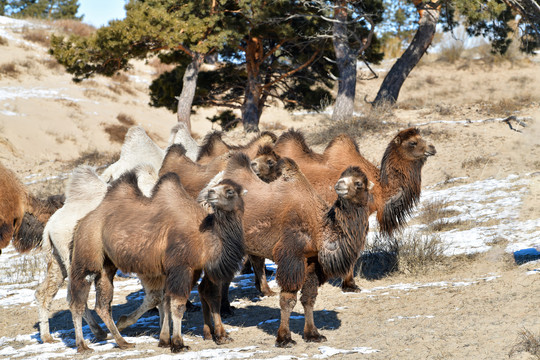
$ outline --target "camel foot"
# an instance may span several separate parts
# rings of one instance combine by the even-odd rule
[[[100,328],[94,336],[95,337],[97,341],[104,341],[108,339],[108,338],[110,339],[112,338],[112,334],[110,337],[109,334],[107,332]]]
[[[185,346],[182,342],[182,344],[171,344],[171,352],[174,353],[178,353],[184,351],[189,351],[190,349],[190,347],[189,346]]]
[[[234,310],[236,310],[236,308],[232,306],[228,305],[230,306],[223,307],[223,305],[220,311],[220,313],[222,318],[226,318],[234,316]]]
[[[214,337],[214,341],[217,345],[221,345],[226,344],[233,342],[233,339],[227,335],[223,335],[225,336],[216,336]]]
[[[42,334],[44,335],[40,335],[43,344],[44,343],[55,343],[59,341],[57,340],[56,340],[49,334]]]
[[[193,304],[191,301],[187,301],[186,306],[186,312],[196,312],[201,311],[201,307]]]
[[[315,334],[305,334],[304,336],[304,340],[307,342],[316,342],[318,343],[327,341],[327,338],[324,336],[317,333]]]
[[[84,341],[83,343],[79,344],[77,348],[77,353],[81,354],[90,353],[94,351],[94,350],[88,347]]]
[[[158,347],[166,348],[170,347],[170,341],[168,340],[163,340],[161,338],[158,344]]]
[[[289,334],[288,336],[282,337],[277,337],[275,345],[277,347],[286,348],[290,348],[295,345],[296,345],[296,341],[292,340],[292,339]]]
[[[136,347],[134,343],[130,343],[126,341],[123,342],[117,343],[117,344],[119,348],[125,350],[123,349],[128,349]]]
[[[266,290],[262,290],[260,291],[263,296],[275,296],[276,294],[277,293],[269,289]]]
[[[347,285],[343,284],[342,287],[342,291],[345,292],[350,292],[357,293],[361,292],[361,288],[359,287],[355,284],[351,285]]]

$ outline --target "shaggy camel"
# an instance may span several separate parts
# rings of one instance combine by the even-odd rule
[[[37,247],[41,246],[41,236],[44,225],[52,214],[63,204],[63,196],[54,196],[50,197],[46,200],[40,200],[29,194],[24,186],[12,171],[0,164],[0,255],[2,249],[8,246],[10,241],[13,239],[13,245],[18,252],[25,252]]]
[[[179,144],[173,144],[168,149],[158,174],[161,176],[169,172],[174,172],[179,176],[183,186],[190,196],[195,198],[199,193],[212,179],[217,173],[225,169],[228,160],[233,153],[229,152],[217,156],[205,164],[196,163],[189,159],[185,154],[185,148]]]
[[[260,179],[268,183],[273,181],[277,179],[280,175],[279,169],[277,165],[280,158],[280,156],[276,154],[272,146],[268,145],[260,146],[254,158],[252,159],[251,166],[253,170]]]
[[[276,279],[281,288],[280,298],[281,320],[275,345],[282,347],[294,344],[289,327],[289,318],[297,300],[297,291],[302,290],[301,302],[304,308],[305,317],[304,338],[307,341],[319,342],[327,339],[318,332],[314,324],[313,309],[317,294],[317,289],[327,278],[343,276],[353,267],[363,247],[368,229],[368,179],[358,167],[347,168],[336,182],[334,187],[338,197],[332,206],[328,205],[315,191],[293,160],[283,157],[278,163],[282,173],[278,179],[268,184],[259,179],[251,168],[249,159],[244,153],[237,153],[231,158],[223,176],[227,178],[232,178],[248,191],[245,200],[246,209],[244,215],[245,242],[247,254],[263,259],[272,259],[277,265]],[[259,273],[255,275],[261,279],[261,267],[253,266]]]
[[[171,172],[162,176],[152,191],[151,199],[144,197],[136,185],[136,179],[133,173],[129,172],[113,183],[99,206],[79,222],[73,237],[73,247],[70,277],[70,309],[72,313],[78,351],[82,352],[90,350],[84,341],[82,330],[82,319],[91,283],[96,283],[96,311],[104,321],[121,349],[133,346],[123,339],[113,321],[111,314],[111,303],[113,295],[113,278],[117,269],[138,274],[146,290],[160,292],[165,289],[159,346],[169,346],[174,353],[186,349],[181,334],[181,322],[193,281],[194,272],[204,270],[205,276],[199,287],[204,317],[204,339],[214,338],[219,345],[230,340],[223,327],[219,313],[220,299],[220,281],[230,281],[240,265],[244,252],[242,218],[244,208],[242,188],[232,181],[226,179],[208,191],[208,197],[214,208],[214,213],[209,215],[184,190],[177,175]],[[171,338],[169,326],[170,318],[173,325]]]
[[[82,165],[74,169],[66,187],[66,200],[64,205],[51,216],[42,233],[43,248],[47,255],[47,272],[43,281],[36,290],[35,295],[38,307],[40,335],[43,342],[54,342],[49,329],[49,310],[54,297],[69,273],[70,265],[70,245],[77,222],[97,207],[104,197],[109,186],[97,174],[92,167]],[[138,185],[145,196],[150,196],[153,187],[158,179],[157,174],[153,166],[148,164],[142,164],[135,168]],[[98,340],[105,339],[107,335],[97,323],[91,313],[85,308],[85,319]]]
[[[308,147],[303,136],[300,132],[291,130],[281,135],[274,147],[274,151],[281,156],[291,157],[296,161],[302,171],[320,195],[328,201],[334,201],[336,196],[330,189],[342,171],[350,165],[357,166],[363,171],[374,185],[369,205],[369,213],[377,212],[377,218],[382,234],[390,235],[405,226],[409,215],[419,199],[421,190],[421,170],[427,158],[437,153],[434,146],[426,143],[416,128],[410,128],[401,131],[390,141],[382,157],[380,170],[360,154],[356,142],[347,135],[339,135],[330,142],[323,154],[316,153]],[[354,275],[352,271],[343,281],[342,287],[343,291],[360,291],[354,280]]]
[[[129,129],[125,136],[124,142],[122,146],[119,160],[108,167],[103,172],[101,176],[106,182],[110,182],[118,178],[124,173],[133,169],[140,164],[144,163],[151,164],[158,171],[166,154],[166,150],[161,149],[147,134],[143,128],[139,126],[134,126]],[[188,132],[185,123],[177,123],[171,130],[168,145],[178,144],[182,144],[186,150],[186,156],[194,161],[199,151],[198,145]]]
[[[260,145],[261,146],[274,144],[277,138],[276,135],[271,132],[267,131],[262,132],[260,135],[254,138],[247,144],[243,146],[235,146],[227,144],[222,140],[222,133],[217,130],[206,135],[203,141],[203,144],[200,148],[197,160],[198,164],[205,164],[209,162],[214,158],[230,151],[241,151],[247,154],[250,158],[254,157]]]

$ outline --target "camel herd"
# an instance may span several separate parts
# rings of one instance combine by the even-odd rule
[[[82,322],[83,316],[97,339],[105,339],[107,335],[87,307],[90,286],[94,283],[96,291],[95,309],[120,348],[133,347],[119,333],[150,309],[158,307],[160,319],[159,347],[169,347],[174,352],[186,350],[181,333],[181,321],[189,302],[189,293],[203,275],[198,287],[203,313],[203,337],[221,344],[231,341],[222,324],[221,313],[232,313],[228,296],[229,283],[248,258],[254,270],[257,289],[265,295],[273,295],[266,280],[263,259],[272,259],[277,265],[276,279],[280,289],[281,318],[275,346],[287,347],[295,344],[289,328],[289,320],[300,290],[300,300],[305,313],[304,341],[319,342],[327,340],[315,327],[313,310],[319,286],[331,278],[342,278],[343,291],[360,291],[354,280],[354,267],[364,248],[369,215],[376,212],[381,233],[389,236],[406,225],[407,218],[419,199],[421,188],[421,170],[427,158],[436,153],[435,148],[424,140],[416,128],[402,130],[390,140],[378,168],[362,156],[354,139],[346,135],[339,135],[331,141],[322,153],[315,152],[308,146],[302,133],[292,129],[278,136],[270,132],[263,132],[246,145],[232,146],[224,142],[220,132],[209,133],[200,146],[191,136],[186,126],[179,124],[172,128],[167,149],[163,150],[150,139],[141,127],[133,127],[128,131],[118,160],[99,175],[94,168],[82,165],[74,169],[63,195],[40,200],[29,194],[13,172],[0,165],[0,250],[12,242],[18,252],[40,247],[47,255],[47,275],[35,292],[38,307],[40,335],[43,342],[52,342],[48,320],[51,303],[63,282],[68,279],[68,301],[74,324],[77,350],[82,353],[91,350],[83,339]],[[115,325],[112,318],[113,280],[117,270],[138,275],[145,290],[144,302],[133,312],[120,317]]]

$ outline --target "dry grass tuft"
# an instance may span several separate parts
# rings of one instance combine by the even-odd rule
[[[10,61],[12,62],[1,64],[0,67],[0,76],[3,77],[7,77],[16,78],[20,75],[20,71],[17,69],[17,65],[14,61]]]
[[[493,161],[490,157],[482,156],[477,156],[477,157],[470,159],[464,160],[462,163],[461,167],[464,169],[475,169],[483,167],[489,164],[493,163]]]
[[[65,19],[62,20],[58,20],[53,23],[54,27],[69,35],[77,35],[83,37],[87,37],[93,34],[97,29],[91,25],[82,22],[77,20]]]
[[[392,116],[393,106],[389,104],[383,104],[375,107],[367,107],[363,115],[359,116],[355,116],[349,119],[340,121],[332,121],[330,118],[322,122],[323,128],[318,131],[308,134],[307,138],[313,145],[325,144],[329,142],[338,135],[345,133],[354,138],[360,138],[366,133],[377,133],[389,129],[392,124],[387,120]]]
[[[460,59],[461,59],[465,49],[464,46],[463,41],[457,40],[446,46],[442,47],[439,54],[438,61],[441,61],[453,64]]]
[[[117,120],[122,124],[128,126],[132,126],[136,124],[135,120],[129,115],[128,115],[124,113],[119,113],[117,116]]]
[[[424,273],[439,266],[444,263],[445,258],[444,253],[446,247],[439,237],[433,234],[422,234],[411,232],[406,232],[391,238],[376,236],[375,240],[371,245],[367,247],[362,256],[362,272],[364,276],[369,279],[374,279],[381,278],[395,272],[406,274],[415,274]]]
[[[426,103],[425,99],[421,97],[410,97],[398,102],[396,107],[402,110],[417,110],[422,109],[425,107]]]
[[[6,37],[0,36],[0,46],[7,46],[9,43],[8,39],[4,38]]]
[[[66,169],[72,170],[73,168],[83,164],[94,166],[98,167],[111,164],[115,162],[119,159],[119,153],[101,152],[94,150],[86,150],[80,154],[79,158],[73,160],[66,163]]]
[[[50,58],[40,59],[39,62],[44,65],[48,69],[56,71],[58,73],[62,71],[62,73],[64,68],[55,58],[51,57]]]
[[[25,27],[22,30],[22,35],[25,40],[40,44],[41,45],[47,48],[51,47],[50,46],[50,37],[48,33],[42,29],[32,29]]]
[[[104,130],[109,136],[109,140],[112,142],[116,142],[122,144],[124,140],[126,134],[128,130],[128,127],[124,125],[118,125],[112,124],[114,125],[106,125],[104,129]]]
[[[117,73],[112,77],[113,83],[108,86],[110,90],[119,95],[126,93],[130,95],[135,95],[136,93],[133,89],[132,85],[130,83],[129,77],[125,74],[121,73]]]
[[[458,215],[460,213],[458,211],[447,209],[448,202],[444,199],[435,199],[435,200],[423,203],[418,216],[414,220],[424,224],[430,224],[436,221],[444,218]]]
[[[509,354],[509,358],[510,357],[517,353],[522,352],[527,352],[534,356],[536,359],[540,359],[540,334],[536,335],[529,330],[523,328],[519,334],[517,343],[513,346]]]

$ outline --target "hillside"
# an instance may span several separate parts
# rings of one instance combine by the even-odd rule
[[[303,129],[314,148],[321,151],[334,134],[344,131],[356,137],[363,155],[377,165],[389,141],[401,129],[417,125],[424,137],[437,148],[437,154],[429,158],[422,171],[422,199],[403,239],[427,239],[438,246],[435,264],[413,259],[396,273],[377,276],[361,270],[356,279],[363,292],[356,294],[343,294],[334,282],[322,286],[316,306],[316,322],[329,342],[315,345],[301,341],[304,311],[298,302],[291,325],[297,345],[290,350],[273,347],[279,316],[278,298],[257,298],[251,274],[238,276],[230,293],[238,314],[224,322],[236,342],[218,347],[214,343],[201,341],[202,313],[188,314],[183,332],[193,351],[186,358],[247,358],[302,359],[312,358],[435,359],[493,358],[539,359],[540,349],[526,348],[524,339],[540,341],[536,299],[540,290],[539,262],[515,263],[514,251],[540,247],[540,56],[528,57],[513,52],[505,57],[496,57],[484,49],[464,52],[454,61],[442,50],[428,55],[406,80],[396,108],[374,111],[362,99],[372,100],[392,61],[375,66],[376,78],[365,67],[360,67],[357,94],[357,119],[335,127],[329,123],[329,113],[286,112],[276,103],[265,109],[259,127],[279,133],[288,128]],[[141,125],[162,148],[176,119],[175,114],[149,106],[148,86],[159,69],[151,63],[135,62],[131,71],[112,78],[96,77],[77,83],[47,54],[46,35],[58,31],[52,24],[0,18],[0,162],[14,171],[31,191],[42,196],[62,192],[69,173],[79,162],[105,167],[118,156],[124,131],[131,125]],[[73,327],[65,299],[65,286],[55,298],[50,329],[62,342],[41,346],[36,328],[37,312],[32,293],[46,270],[42,254],[18,255],[11,246],[0,254],[0,357],[49,358],[83,357],[75,355]],[[114,342],[91,344],[98,352],[96,357],[168,358],[170,350],[157,348],[158,315],[151,312],[125,333],[129,341],[138,342],[135,350],[123,352],[113,347]],[[142,301],[143,292],[135,278],[118,278],[113,313],[116,318]],[[194,134],[199,141],[212,127],[207,119],[219,109],[197,109],[191,120]],[[365,262],[380,249],[376,225],[372,222]],[[225,135],[230,143],[246,143],[246,135],[238,129]]]

